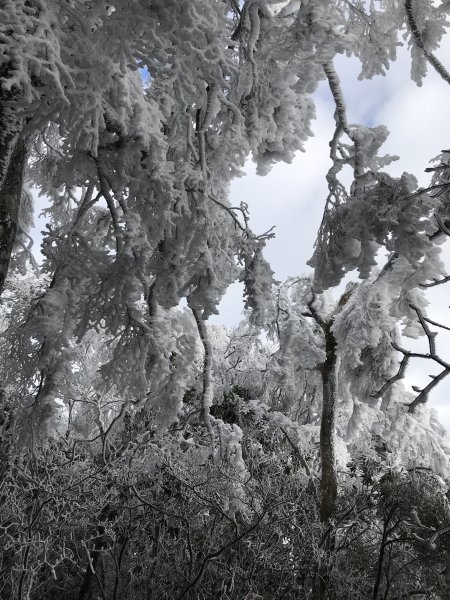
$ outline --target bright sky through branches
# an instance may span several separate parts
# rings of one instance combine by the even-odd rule
[[[314,124],[315,136],[305,143],[305,153],[298,153],[292,164],[279,163],[264,177],[256,176],[254,163],[247,163],[245,177],[233,181],[231,193],[232,205],[238,205],[242,201],[249,204],[252,229],[257,232],[266,231],[275,224],[276,237],[268,242],[265,252],[278,280],[310,271],[306,264],[311,255],[327,192],[325,175],[329,167],[329,142],[334,126],[333,114],[334,106],[327,84],[323,81],[316,94],[317,119]],[[358,81],[359,65],[357,60],[340,57],[336,62],[347,104],[349,123],[358,122],[367,126],[386,125],[391,133],[383,147],[384,152],[400,156],[399,160],[386,167],[386,171],[397,177],[405,171],[415,174],[421,186],[427,186],[430,176],[425,171],[431,159],[447,148],[450,137],[450,122],[446,117],[450,100],[450,87],[430,68],[421,88],[410,79],[410,58],[405,48],[399,48],[397,61],[392,64],[386,77],[377,76],[370,80]],[[229,325],[236,324],[241,319],[242,303],[242,286],[234,284],[222,302],[219,315],[213,320]],[[449,324],[448,290],[444,285],[430,290],[428,296],[430,303],[429,311],[433,318],[445,324]],[[450,382],[443,381],[431,397],[430,404],[438,409],[441,421],[450,432],[450,408],[448,401]],[[423,385],[433,370],[430,365],[416,360],[408,371],[407,380],[414,385]],[[438,340],[443,355],[450,358],[450,334],[440,330]],[[450,44],[448,40],[437,53],[444,61],[450,54]],[[423,347],[424,341],[407,340],[410,348]],[[450,251],[447,244],[443,254],[450,271]],[[346,280],[356,279],[356,274],[349,276]]]

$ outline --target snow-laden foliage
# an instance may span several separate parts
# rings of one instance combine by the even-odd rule
[[[173,369],[183,369],[179,360],[175,368],[163,340],[171,327],[169,314],[183,299],[206,320],[216,309],[229,284],[240,277],[245,283],[246,303],[257,326],[269,326],[274,317],[271,270],[261,253],[269,235],[256,236],[248,227],[247,206],[231,207],[226,197],[231,178],[240,174],[249,152],[264,173],[278,160],[290,161],[311,134],[314,105],[312,95],[319,81],[327,76],[337,105],[336,154],[328,178],[335,206],[328,208],[313,261],[316,292],[337,284],[345,273],[357,267],[364,278],[370,274],[379,245],[407,259],[414,271],[400,289],[414,289],[413,281],[439,277],[442,273],[435,244],[427,243],[434,204],[425,194],[414,196],[408,176],[397,182],[378,172],[392,157],[379,158],[378,151],[388,132],[381,125],[371,129],[346,123],[338,79],[331,64],[335,54],[345,52],[360,57],[365,77],[385,70],[394,57],[400,29],[417,17],[416,27],[431,53],[439,42],[445,23],[445,10],[414,5],[409,12],[393,3],[370,4],[317,0],[278,6],[262,0],[248,0],[242,4],[200,0],[190,3],[126,0],[111,5],[87,0],[75,3],[38,0],[2,4],[2,92],[5,96],[5,119],[16,124],[5,137],[5,161],[18,136],[28,136],[29,180],[51,199],[44,248],[44,269],[52,283],[34,305],[21,335],[35,339],[39,360],[35,367],[44,378],[38,406],[54,406],[58,381],[71,366],[71,338],[80,340],[94,328],[114,340],[111,358],[102,367],[103,376],[131,391],[135,400],[148,393],[154,379],[166,380]],[[349,194],[342,190],[336,175],[346,163],[355,171],[355,190]],[[424,304],[401,291],[399,303],[391,311],[395,318],[409,317],[409,303]],[[410,228],[412,221],[423,223],[421,242]],[[339,138],[346,133],[350,143]]]
[[[428,316],[426,288],[448,280],[441,257],[441,243],[450,233],[448,151],[437,158],[429,190],[418,190],[412,174],[395,179],[382,170],[397,157],[380,154],[388,129],[349,123],[334,56],[344,53],[361,61],[361,78],[385,74],[404,40],[411,50],[413,79],[420,85],[428,64],[449,84],[450,76],[435,54],[448,25],[448,3],[327,0],[191,0],[118,0],[0,0],[0,433],[0,595],[14,600],[188,598],[399,600],[413,595],[439,600],[449,597],[449,445],[445,432],[426,403],[432,390],[450,371],[450,364],[437,353],[434,327],[443,327]],[[261,176],[279,161],[290,162],[313,133],[314,91],[326,79],[335,105],[335,131],[330,133],[329,191],[309,274],[278,284],[263,251],[274,234],[251,231],[247,203],[230,206],[228,188],[251,155]],[[208,324],[229,284],[243,281],[246,318],[234,332]],[[46,198],[43,264],[38,266],[31,252],[29,192],[33,186]],[[415,396],[401,382],[412,357],[433,361],[442,370]],[[404,338],[421,336],[429,344],[427,353],[410,352]],[[333,290],[355,269],[360,276],[335,300]],[[346,187],[339,176],[344,168],[353,172],[352,186]]]
[[[354,195],[336,207],[327,217],[328,234],[326,239],[317,246],[314,257],[309,263],[316,268],[316,284],[320,290],[338,285],[345,274],[357,268],[362,279],[368,278],[376,264],[376,255],[382,247],[394,256],[391,266],[394,270],[396,261],[403,261],[402,270],[406,274],[411,271],[418,284],[441,274],[444,267],[439,258],[439,250],[430,236],[438,229],[434,217],[434,212],[439,206],[439,201],[432,196],[422,193],[415,193],[416,185],[412,176],[403,175],[399,180],[395,180],[384,173],[366,181],[363,198]],[[411,279],[409,287],[415,287]]]

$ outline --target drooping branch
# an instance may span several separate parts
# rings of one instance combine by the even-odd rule
[[[445,277],[439,280],[437,279],[433,279],[433,281],[429,283],[422,283],[421,282],[420,287],[425,288],[435,287],[435,286],[443,284],[449,281],[450,281],[450,276],[445,276]]]
[[[217,99],[219,90],[216,82],[212,82],[208,87],[207,102],[205,112],[202,123],[200,129],[198,133],[202,134],[206,133],[209,128],[211,124],[218,101]]]
[[[413,413],[415,409],[419,404],[423,404],[427,402],[429,397],[430,392],[450,373],[450,365],[447,365],[439,374],[435,376],[431,376],[432,380],[428,385],[424,387],[415,399],[408,406],[408,412]]]
[[[192,120],[191,109],[187,109],[187,120],[186,143],[186,161],[188,164],[190,159],[191,153],[195,162],[199,162],[199,157],[196,149],[192,140]]]
[[[445,81],[450,85],[450,74],[438,59],[430,50],[426,49],[424,41],[417,25],[413,11],[411,0],[405,0],[405,10],[409,27],[416,46],[421,49],[424,55],[427,60],[441,77]]]
[[[74,231],[85,215],[94,204],[99,200],[101,196],[101,192],[97,193],[93,199],[94,185],[90,180],[89,183],[85,189],[80,200],[77,213],[72,226],[72,231]]]

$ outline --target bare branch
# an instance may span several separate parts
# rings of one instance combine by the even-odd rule
[[[410,308],[415,311],[418,317],[419,321],[426,336],[428,340],[429,350],[431,358],[436,358],[436,344],[435,340],[437,333],[431,331],[426,320],[423,315],[422,311],[412,304],[409,304]]]
[[[430,393],[450,372],[450,364],[443,360],[438,354],[436,348],[436,339],[437,333],[430,330],[429,324],[435,325],[450,330],[450,328],[442,325],[424,316],[421,310],[412,304],[409,305],[416,313],[420,324],[428,341],[429,353],[411,352],[404,349],[394,342],[391,343],[393,347],[404,355],[397,373],[386,382],[379,391],[371,395],[373,397],[379,397],[383,395],[392,384],[404,377],[410,358],[419,358],[431,360],[444,368],[438,375],[430,375],[432,381],[421,390],[416,387],[412,387],[415,391],[419,392],[415,399],[408,405],[408,412],[412,413],[419,404],[426,403]]]
[[[239,208],[233,207],[229,207],[224,204],[210,195],[207,197],[224,210],[229,213],[236,225],[244,232],[248,231],[247,226],[247,225],[243,226],[237,217],[234,211],[237,210],[242,210]]]
[[[450,237],[450,231],[448,228],[448,221],[446,224],[443,220],[441,216],[437,213],[435,213],[434,216],[438,224],[439,228],[445,235]]]
[[[398,370],[396,374],[392,377],[376,392],[370,395],[374,398],[379,398],[383,396],[390,387],[396,382],[400,380],[404,377],[411,355],[406,351],[397,346],[396,344],[392,343],[393,347],[404,354],[404,356],[401,362]]]
[[[427,317],[423,317],[425,321],[432,325],[439,327],[443,329],[448,330],[450,331],[450,327],[439,323]]]
[[[424,288],[428,288],[443,284],[449,281],[450,281],[450,276],[447,276],[439,280],[435,279],[430,283],[422,283],[421,282],[420,287]]]
[[[433,377],[432,381],[425,387],[413,401],[413,402],[408,405],[408,412],[412,413],[419,404],[422,404],[427,402],[430,393],[434,387],[448,375],[450,371],[450,364],[449,368],[445,368],[439,375]]]

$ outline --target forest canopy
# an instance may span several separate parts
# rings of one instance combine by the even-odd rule
[[[450,151],[444,149],[429,169],[429,186],[419,188],[414,172],[395,177],[384,169],[397,158],[381,151],[389,133],[385,125],[350,124],[335,61],[342,54],[360,62],[360,79],[386,75],[402,44],[411,55],[411,78],[419,86],[429,68],[450,86],[450,72],[436,55],[449,26],[450,3],[437,1],[260,0],[0,0],[0,598],[16,600],[237,599],[398,600],[411,597],[445,600],[450,594],[450,443],[428,399],[450,370],[437,345],[437,333],[450,327],[427,312],[427,291],[450,280],[441,251],[450,233]],[[290,163],[314,132],[315,93],[320,82],[327,83],[334,103],[334,128],[330,133],[326,197],[316,199],[325,209],[306,273],[278,283],[263,252],[274,231],[252,232],[248,204],[231,205],[229,188],[250,157],[263,177],[279,162]],[[233,330],[210,322],[229,286],[238,280],[244,284],[245,319]],[[41,265],[33,249],[33,194],[47,198]],[[403,381],[413,359],[421,359],[439,369],[423,387],[409,391]],[[422,337],[427,349],[421,353],[407,344]]]

